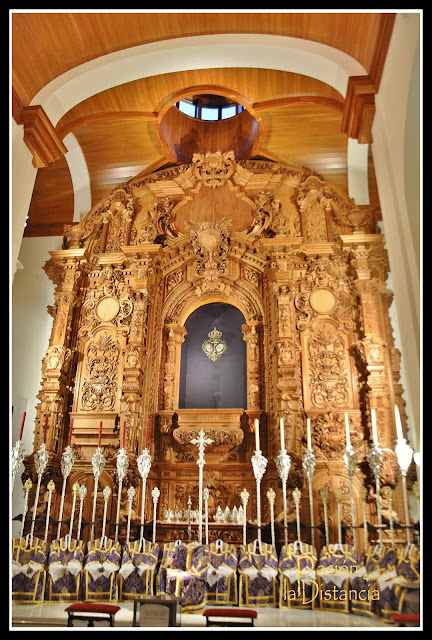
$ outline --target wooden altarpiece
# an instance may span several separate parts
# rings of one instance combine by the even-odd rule
[[[369,209],[360,207],[312,170],[255,160],[236,161],[233,152],[195,154],[191,164],[171,167],[118,186],[76,224],[66,227],[64,249],[51,252],[44,269],[55,285],[52,332],[43,362],[33,452],[25,458],[23,480],[35,478],[34,455],[41,443],[47,419],[46,447],[50,454],[43,485],[53,478],[57,489],[52,500],[51,515],[58,514],[62,481],[60,463],[73,418],[71,445],[76,460],[67,482],[63,521],[70,516],[74,483],[88,486],[82,522],[90,523],[94,479],[91,460],[97,446],[101,420],[103,425],[101,444],[106,463],[98,485],[102,510],[102,488],[111,487],[107,523],[115,522],[117,495],[116,457],[124,424],[128,467],[120,503],[120,539],[124,541],[128,508],[126,490],[133,485],[136,491],[132,520],[139,523],[142,485],[136,462],[147,441],[153,461],[146,486],[146,525],[153,521],[151,490],[160,488],[157,519],[163,522],[166,511],[186,510],[189,495],[194,509],[198,502],[197,448],[190,442],[202,428],[213,443],[205,449],[204,485],[209,488],[210,537],[241,543],[241,527],[214,523],[215,508],[241,506],[240,491],[248,489],[247,519],[256,519],[256,485],[250,460],[255,448],[254,421],[259,419],[261,448],[269,463],[262,481],[262,523],[269,523],[270,513],[265,495],[270,486],[276,490],[275,518],[282,523],[282,492],[275,461],[280,449],[280,417],[284,420],[285,445],[291,461],[288,485],[288,522],[293,522],[296,510],[290,494],[295,487],[302,489],[301,513],[305,541],[310,541],[308,489],[301,464],[306,445],[306,418],[311,420],[311,443],[317,461],[313,481],[314,524],[323,524],[322,487],[329,488],[328,515],[332,542],[337,542],[335,489],[342,489],[342,522],[351,523],[351,505],[343,453],[346,444],[344,415],[347,411],[351,427],[351,441],[359,460],[353,481],[357,525],[362,522],[361,486],[368,487],[367,514],[369,523],[376,523],[375,481],[365,460],[371,438],[371,407],[375,407],[379,440],[384,451],[380,486],[397,487],[397,462],[393,452],[396,436],[393,405],[398,404],[405,425],[399,366],[400,354],[395,347],[388,311],[393,297],[386,287],[388,264],[383,238]],[[244,314],[243,334],[247,356],[247,406],[224,409],[179,409],[179,380],[185,320],[193,310],[215,300],[233,305]],[[185,524],[159,525],[158,536],[166,540],[185,539]],[[392,505],[403,522],[403,502],[398,488]],[[314,539],[318,549],[325,543],[319,531]],[[89,538],[89,527],[83,527],[83,538]],[[357,535],[360,549],[364,537]]]

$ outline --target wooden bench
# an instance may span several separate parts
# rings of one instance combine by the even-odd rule
[[[257,617],[257,612],[252,609],[229,608],[221,607],[209,608],[204,611],[203,614],[206,618],[206,626],[228,626],[226,627],[254,626],[254,621]],[[227,620],[227,618],[231,618],[231,620]]]
[[[100,603],[75,603],[68,606],[65,610],[68,614],[68,621],[67,626],[72,628],[74,620],[83,620],[88,622],[88,627],[94,627],[94,622],[102,620],[109,621],[109,626],[114,628],[114,618],[116,613],[120,610],[120,606]]]

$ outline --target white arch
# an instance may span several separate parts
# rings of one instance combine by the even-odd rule
[[[74,68],[58,77],[44,87],[32,100],[31,105],[41,105],[54,126],[58,123],[62,116],[77,104],[100,92],[125,83],[151,76],[193,69],[246,67],[278,70],[310,76],[331,86],[345,97],[349,76],[367,75],[364,67],[350,56],[337,49],[308,40],[281,36],[271,36],[264,34],[217,34],[173,39],[137,46],[102,56]],[[358,204],[368,204],[367,173],[367,153],[359,153],[357,141],[350,141],[348,148],[348,174],[351,174],[351,157],[355,166],[355,186],[350,194]],[[75,175],[79,170],[76,163],[70,162],[72,182],[81,186],[80,198],[89,199],[90,187],[85,175]],[[83,191],[83,184],[87,184],[87,195]]]

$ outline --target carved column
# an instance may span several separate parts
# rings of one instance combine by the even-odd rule
[[[184,341],[184,338],[187,333],[184,327],[175,323],[167,323],[165,326],[167,341],[164,377],[164,409],[174,411],[178,408],[179,390],[180,367],[181,345]]]
[[[259,352],[259,338],[260,323],[257,321],[252,321],[242,325],[243,338],[246,343],[247,354],[246,358],[247,364],[247,410],[259,410],[261,405],[260,361]]]
[[[38,449],[42,441],[46,417],[48,417],[46,443],[47,450],[60,454],[63,448],[62,444],[65,439],[65,415],[68,399],[67,374],[73,350],[71,330],[74,308],[80,302],[79,293],[79,283],[83,270],[83,264],[88,259],[85,250],[77,248],[68,250],[50,252],[52,257],[45,265],[45,271],[57,286],[54,296],[56,305],[50,309],[53,316],[53,325],[49,345],[42,363],[42,386],[38,396],[40,403],[37,407],[37,411],[34,446],[34,450]]]

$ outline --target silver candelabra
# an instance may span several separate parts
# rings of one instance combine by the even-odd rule
[[[260,489],[261,481],[266,469],[268,461],[262,454],[261,450],[255,450],[255,454],[252,457],[252,463],[253,471],[256,481],[257,505],[257,536],[260,550],[261,548],[261,493]]]
[[[281,449],[279,454],[276,459],[276,465],[278,472],[280,478],[282,483],[283,499],[283,506],[284,528],[284,541],[286,548],[288,544],[287,510],[287,482],[289,474],[291,463],[291,457],[287,454],[286,449]]]
[[[144,519],[145,507],[146,485],[147,480],[151,467],[152,459],[149,451],[147,448],[143,450],[141,455],[137,459],[137,464],[140,475],[142,479],[141,513],[140,543],[140,548],[144,538]]]
[[[61,462],[61,469],[63,477],[63,481],[59,513],[59,519],[57,533],[57,540],[59,540],[61,535],[62,522],[64,503],[65,494],[67,479],[71,471],[75,461],[74,455],[71,447],[67,445],[62,455]]]
[[[198,447],[198,451],[199,453],[198,457],[197,464],[199,468],[199,494],[198,517],[199,526],[198,529],[198,540],[201,545],[202,543],[202,511],[203,489],[203,467],[205,463],[204,454],[205,447],[213,443],[213,440],[205,436],[205,432],[202,428],[198,433],[198,438],[193,438],[190,442]]]
[[[303,457],[302,465],[308,479],[309,498],[310,508],[311,541],[312,546],[315,546],[314,525],[313,500],[313,493],[312,484],[313,478],[316,462],[315,456],[311,448],[306,450],[306,451]]]
[[[119,541],[118,540],[119,518],[120,514],[120,506],[122,491],[122,487],[124,478],[128,470],[129,464],[129,460],[124,448],[121,448],[117,456],[117,461],[116,465],[117,469],[118,483],[117,508],[116,515],[115,538],[115,542]]]

